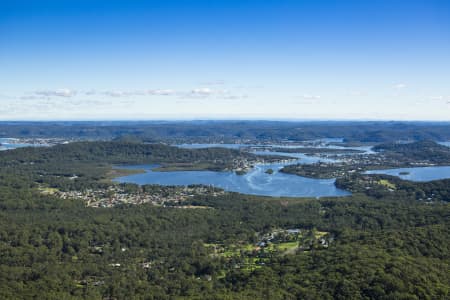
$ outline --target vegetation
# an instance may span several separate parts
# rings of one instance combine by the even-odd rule
[[[350,165],[346,166],[339,164],[313,163],[315,164],[295,164],[286,166],[281,169],[280,172],[291,174],[294,174],[299,176],[311,178],[326,179],[334,178],[343,176],[348,171],[354,170],[354,167]]]
[[[318,178],[337,178],[347,176],[356,172],[360,173],[367,170],[423,166],[438,165],[450,165],[450,148],[436,143],[432,141],[422,141],[411,143],[397,143],[381,144],[372,148],[378,153],[361,155],[343,156],[339,157],[340,161],[330,163],[320,162],[312,164],[294,164],[283,167],[280,171],[305,177]]]
[[[270,149],[271,151],[289,153],[303,153],[308,155],[325,154],[351,154],[364,153],[364,151],[355,149],[351,149],[323,148],[303,147],[293,148],[274,147]]]
[[[448,299],[450,295],[450,279],[448,275],[450,264],[450,228],[449,181],[414,183],[387,176],[354,174],[355,178],[345,177],[337,183],[354,191],[353,196],[344,198],[302,199],[259,197],[228,192],[217,196],[199,195],[188,199],[184,204],[212,209],[184,209],[151,205],[120,205],[110,208],[88,208],[82,200],[57,198],[55,190],[85,190],[91,187],[106,187],[112,184],[103,180],[112,164],[161,162],[213,161],[221,156],[223,163],[240,152],[212,149],[199,151],[183,150],[162,145],[150,145],[117,142],[113,143],[96,142],[64,145],[43,149],[19,149],[0,153],[0,299],[279,299]],[[270,245],[253,253],[254,248],[270,236]],[[143,186],[144,191],[164,193],[158,186]],[[380,189],[365,189],[366,178]],[[294,228],[301,231],[293,235],[284,232]],[[128,184],[124,189],[139,189]],[[422,199],[433,194],[433,200]]]
[[[102,139],[117,139],[123,142],[138,141],[152,142],[157,141],[184,142],[219,142],[281,141],[302,141],[316,139],[341,137],[347,142],[358,142],[368,143],[393,142],[401,140],[409,140],[414,141],[427,140],[450,141],[450,124],[446,122],[437,123],[409,122],[335,122],[331,121],[315,122],[287,122],[265,121],[193,121],[191,122],[56,122],[0,122],[0,137],[45,137],[60,137],[95,140]]]
[[[136,164],[161,164],[163,168],[191,169],[224,170],[231,169],[244,163],[250,163],[263,159],[274,160],[280,157],[261,157],[236,150],[221,148],[195,149],[183,149],[160,144],[127,143],[119,142],[79,142],[62,145],[58,145],[51,147],[32,148],[32,147],[1,152],[0,159],[0,177],[3,185],[29,186],[38,183],[65,190],[69,189],[76,190],[89,186],[94,187],[103,182],[105,184],[111,176],[130,171],[111,170],[113,165]],[[10,178],[11,173],[16,175]]]
[[[437,201],[450,202],[450,179],[438,180],[427,182],[413,182],[402,180],[396,176],[382,175],[371,175],[354,174],[336,179],[336,186],[356,193],[363,193],[368,196],[380,199],[381,198],[405,198],[428,202],[436,202]]]
[[[274,170],[270,168],[266,170],[265,173],[266,173],[270,175],[274,173]]]
[[[395,158],[403,159],[408,158],[413,160],[428,161],[434,164],[449,164],[450,160],[450,148],[442,145],[440,145],[432,141],[426,140],[413,143],[392,143],[382,144],[378,145],[373,148],[376,151],[381,152],[385,155],[389,155]]]

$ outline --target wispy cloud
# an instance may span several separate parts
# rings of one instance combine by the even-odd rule
[[[303,94],[305,95],[300,96],[301,99],[310,100],[316,100],[321,99],[321,96],[319,95]]]
[[[191,99],[204,99],[208,98],[215,99],[225,99],[230,100],[246,98],[248,97],[246,94],[242,93],[233,93],[228,90],[222,89],[215,89],[208,87],[201,87],[193,89],[191,91],[187,92],[183,92],[179,94],[180,98]]]
[[[398,83],[394,85],[393,84],[393,88],[397,90],[405,89],[407,86],[405,83]]]
[[[210,88],[204,87],[200,87],[202,88],[196,88],[190,91],[190,94],[196,96],[210,96],[216,94],[222,94],[226,93],[226,91],[214,90]]]
[[[446,100],[450,101],[450,96],[445,96],[441,95],[439,96],[435,96],[429,97],[429,100],[436,101],[441,101]]]
[[[108,90],[110,91],[105,91],[98,93],[104,96],[115,97],[127,97],[138,96],[142,96],[146,94],[146,92],[142,91],[132,91],[114,90]]]
[[[108,90],[98,91],[94,90],[84,91],[83,94],[87,96],[91,96],[96,95],[111,97],[118,98],[122,97],[145,96],[150,96],[154,95],[163,96],[168,96],[173,95],[177,92],[171,89],[152,89],[150,90],[136,90],[132,91],[122,90]]]
[[[64,88],[63,89],[49,90],[42,90],[36,91],[35,90],[34,95],[38,96],[47,97],[66,97],[66,98],[75,96],[77,93],[77,91],[75,90]]]
[[[213,81],[208,81],[201,83],[199,83],[203,86],[218,86],[225,85],[226,82],[223,80],[215,80]]]
[[[23,100],[63,98],[67,99],[76,97],[77,98],[85,96],[91,97],[110,98],[127,98],[157,96],[175,96],[179,98],[200,98],[235,99],[248,97],[243,93],[232,93],[225,89],[220,89],[205,86],[187,90],[164,89],[130,90],[123,90],[119,89],[107,90],[79,90],[71,89],[41,90],[30,92],[16,98]]]
[[[147,93],[149,95],[169,96],[177,94],[175,93],[177,92],[171,89],[157,89],[155,90],[148,90]]]
[[[48,97],[39,96],[33,95],[24,95],[19,97],[17,97],[21,100],[27,100],[42,99],[47,99]],[[16,98],[15,96],[14,98]]]
[[[450,105],[450,96],[438,95],[440,96],[432,96],[427,98],[423,100],[425,103],[429,103],[432,102],[437,104],[441,103],[442,104]]]

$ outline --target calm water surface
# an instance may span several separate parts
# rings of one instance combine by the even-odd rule
[[[45,146],[43,145],[32,144],[22,143],[16,143],[14,138],[0,138],[0,151],[4,150],[8,150],[25,147],[32,147]]]
[[[140,184],[181,185],[197,184],[212,185],[230,191],[248,194],[271,196],[305,197],[343,196],[351,194],[346,191],[336,188],[334,184],[334,179],[325,180],[311,179],[293,175],[285,174],[278,171],[282,164],[268,164],[266,165],[258,165],[248,173],[244,175],[237,175],[233,172],[195,171],[181,171],[161,172],[151,171],[156,166],[134,166],[125,168],[138,169],[144,169],[147,173],[127,176],[115,179],[116,181]],[[271,167],[275,172],[270,175],[264,172]]]
[[[368,174],[385,174],[399,177],[405,180],[416,181],[429,181],[450,178],[450,166],[435,166],[433,167],[427,167],[405,168],[392,169],[380,170],[373,170],[365,172]],[[408,173],[406,174],[400,174],[402,173]]]
[[[307,145],[285,145],[287,144],[279,145],[273,145],[251,144],[197,144],[180,144],[174,145],[181,148],[192,149],[200,149],[214,147],[219,147],[240,150],[238,149],[249,148],[257,149],[260,148],[288,148],[286,149],[295,148],[317,148],[340,149],[345,150],[347,149],[360,150],[366,153],[374,153],[372,150],[372,146],[363,146],[347,147],[336,145],[319,145],[315,146]],[[334,139],[325,139],[319,141],[328,142],[334,142]],[[336,139],[337,142],[341,142],[341,139]]]
[[[294,159],[281,163],[258,164],[245,175],[238,175],[233,172],[195,171],[178,171],[162,172],[152,171],[155,165],[128,166],[123,168],[132,169],[144,169],[146,172],[142,174],[138,174],[117,178],[116,182],[123,182],[141,184],[180,185],[198,184],[211,185],[230,191],[248,194],[270,196],[301,197],[312,197],[341,196],[350,195],[350,193],[344,190],[336,188],[334,184],[335,179],[312,179],[278,172],[282,167],[289,164],[298,163],[313,163],[319,161],[332,161],[316,157],[307,156],[300,153],[287,153],[264,151],[257,151],[253,153],[264,155],[276,155],[289,156]],[[271,174],[265,173],[268,169],[272,169],[275,173]],[[204,144],[199,144],[194,148],[205,148]],[[233,148],[239,146],[232,143]]]

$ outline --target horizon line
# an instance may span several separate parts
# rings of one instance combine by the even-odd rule
[[[268,122],[408,122],[439,123],[450,123],[450,120],[409,119],[333,119],[324,119],[314,118],[310,119],[280,118],[184,118],[150,119],[121,119],[116,119],[22,119],[0,120],[0,123],[15,122],[15,123],[26,122],[43,122],[41,123],[50,122],[189,122],[212,121],[231,121]]]

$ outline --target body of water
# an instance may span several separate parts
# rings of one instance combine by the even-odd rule
[[[278,172],[283,166],[297,163],[310,164],[321,161],[326,162],[333,162],[334,160],[297,153],[289,153],[257,150],[259,145],[233,144],[186,144],[178,146],[185,148],[193,148],[222,147],[236,149],[254,147],[252,153],[259,155],[278,155],[292,157],[292,160],[280,163],[258,164],[245,175],[238,175],[233,172],[193,171],[177,171],[163,172],[153,171],[156,165],[128,166],[123,168],[140,169],[146,170],[144,174],[138,174],[117,178],[116,182],[123,182],[140,184],[181,185],[199,184],[212,185],[230,191],[248,194],[271,196],[300,197],[318,197],[351,195],[348,191],[336,188],[334,184],[335,179],[314,179]],[[450,166],[448,167],[427,167],[381,170],[374,170],[366,173],[395,175],[407,180],[418,181],[428,181],[446,178],[450,178]],[[354,149],[364,150],[368,153],[373,153],[370,147],[354,147]],[[278,145],[264,145],[265,148],[270,147],[281,147]],[[275,172],[271,174],[265,173],[269,168]],[[338,146],[330,146],[330,148],[342,148]],[[300,146],[283,146],[287,148]],[[402,172],[409,172],[401,176]]]
[[[371,154],[376,153],[372,150],[372,146],[361,146],[347,147],[336,145],[317,145],[313,146],[309,145],[285,145],[287,144],[279,145],[275,145],[253,144],[178,144],[177,147],[189,149],[200,149],[213,147],[217,147],[240,150],[241,149],[245,149],[252,148],[253,152],[257,152],[259,147],[259,149],[266,148],[264,149],[271,148],[284,148],[288,149],[303,148],[321,148],[332,149],[349,150],[349,149],[362,151],[366,154]],[[271,152],[275,153],[279,154],[279,152]],[[293,154],[292,152],[288,154]]]
[[[365,172],[368,174],[384,174],[388,175],[397,176],[405,180],[416,181],[429,181],[450,178],[450,166],[435,166],[431,167],[426,167],[404,168],[393,169],[379,170],[373,170]]]
[[[289,153],[265,151],[256,151],[252,153],[260,155],[279,155],[292,157],[291,161],[279,163],[258,164],[246,174],[242,175],[238,175],[233,172],[197,171],[175,171],[165,172],[151,171],[156,165],[127,166],[122,168],[133,169],[144,169],[145,173],[116,178],[116,182],[123,182],[139,184],[182,185],[198,184],[211,185],[230,191],[248,194],[270,196],[299,197],[315,197],[338,196],[350,195],[350,193],[344,190],[336,188],[334,184],[335,179],[314,179],[278,172],[282,167],[289,164],[302,163],[314,163],[320,161],[332,161],[326,159],[309,156],[299,153]],[[205,144],[196,144],[194,148],[206,148]],[[238,149],[244,145],[232,144],[233,148]],[[267,169],[273,169],[273,174],[266,174]],[[211,144],[210,146],[220,146]],[[188,148],[193,148],[191,144]]]
[[[273,196],[298,197],[311,197],[342,196],[349,195],[349,192],[336,188],[334,184],[334,179],[325,180],[311,179],[279,172],[283,164],[260,164],[244,175],[237,175],[233,172],[195,171],[179,171],[161,172],[151,171],[156,166],[134,166],[125,168],[138,169],[144,169],[146,173],[133,175],[117,178],[115,181],[140,184],[181,185],[199,184],[212,185],[230,191],[246,194]],[[274,174],[268,174],[264,172],[270,168],[274,170]]]
[[[37,146],[38,145],[23,143],[18,143],[16,139],[10,138],[0,138],[0,151],[4,150],[8,150],[25,147]]]
[[[191,144],[183,144],[173,145],[181,148],[190,149],[201,149],[214,147],[218,147],[230,149],[235,149],[237,150],[242,148],[245,147],[257,146],[257,145],[237,144],[198,144],[195,143]]]

